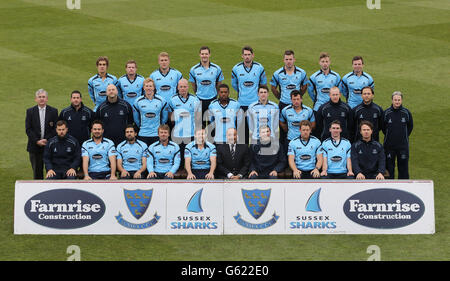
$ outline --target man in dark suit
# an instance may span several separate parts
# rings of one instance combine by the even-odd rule
[[[29,152],[29,157],[33,171],[33,179],[44,179],[43,170],[43,156],[44,148],[48,140],[56,135],[55,129],[58,118],[58,110],[48,105],[47,106],[48,98],[48,93],[43,89],[39,89],[35,94],[35,100],[37,105],[26,110],[26,133],[28,137],[27,151]]]
[[[216,146],[217,160],[216,174],[216,178],[232,179],[235,180],[240,179],[246,176],[248,172],[250,161],[248,146],[245,144],[237,144],[237,130],[234,128],[229,128],[226,132],[227,144],[219,144]]]

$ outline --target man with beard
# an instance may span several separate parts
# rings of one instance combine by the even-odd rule
[[[62,110],[59,116],[58,120],[64,120],[67,124],[69,134],[77,139],[79,144],[81,144],[85,141],[90,138],[90,127],[92,122],[94,118],[95,113],[89,108],[84,105],[82,101],[82,96],[80,92],[74,89],[71,94],[71,100],[70,98],[71,105],[68,107]]]
[[[136,139],[137,134],[135,129],[133,125],[128,125],[125,130],[125,137],[126,139],[117,146],[117,168],[120,174],[120,179],[138,179],[145,178],[147,155],[147,146],[145,142]]]
[[[44,161],[47,172],[46,179],[76,179],[76,171],[80,165],[81,159],[81,150],[78,141],[73,137],[68,134],[67,122],[60,120],[56,124],[56,136],[50,139],[44,149]]]
[[[109,179],[113,180],[117,179],[116,174],[116,158],[117,154],[113,141],[103,137],[104,130],[102,121],[95,120],[92,125],[92,139],[88,140],[83,143],[81,157],[82,155],[84,178],[85,180],[100,179]]]

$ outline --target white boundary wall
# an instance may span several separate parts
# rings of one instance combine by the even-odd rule
[[[182,234],[197,235],[246,234],[434,234],[435,228],[433,182],[424,180],[412,181],[328,181],[321,180],[299,181],[286,180],[258,181],[160,181],[16,181],[15,190],[14,234],[150,234],[177,235]]]

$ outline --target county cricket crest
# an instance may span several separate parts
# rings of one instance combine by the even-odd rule
[[[259,219],[264,212],[268,204],[271,192],[271,189],[265,190],[256,189],[252,190],[248,190],[242,189],[242,194],[245,205],[250,214],[256,219]]]
[[[152,197],[153,189],[149,190],[139,190],[141,189],[133,190],[128,190],[124,189],[124,194],[126,203],[128,208],[130,212],[136,219],[140,219],[143,216],[147,209],[150,203]]]
[[[144,215],[148,208],[150,204],[153,192],[153,189],[147,190],[135,189],[137,190],[128,190],[124,189],[124,196],[128,209],[133,216],[138,220]],[[134,223],[126,220],[120,212],[116,217],[115,217],[118,223],[125,227],[132,229],[145,229],[151,227],[157,223],[161,217],[155,212],[155,213],[152,219],[146,222],[142,223]]]

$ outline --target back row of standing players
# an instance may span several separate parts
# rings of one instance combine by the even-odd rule
[[[97,58],[97,67],[98,73],[88,80],[89,94],[95,105],[96,117],[105,121],[105,117],[112,118],[132,111],[133,115],[126,123],[134,122],[139,128],[139,138],[149,144],[158,140],[158,126],[170,120],[174,120],[176,125],[172,129],[172,137],[183,139],[188,143],[193,140],[195,122],[182,122],[189,112],[177,111],[176,108],[190,107],[201,112],[201,116],[216,126],[214,142],[224,144],[226,131],[231,126],[237,127],[238,122],[244,120],[245,130],[245,143],[259,140],[258,129],[261,125],[268,125],[274,135],[280,123],[280,140],[286,152],[288,143],[300,135],[299,125],[302,120],[312,121],[315,136],[323,141],[330,137],[329,127],[332,121],[339,120],[342,126],[342,136],[352,141],[359,139],[358,124],[363,120],[369,120],[373,125],[373,139],[379,141],[378,131],[383,129],[383,117],[388,124],[396,117],[404,126],[388,128],[393,134],[385,134],[384,146],[388,161],[395,161],[395,155],[404,162],[406,158],[406,172],[402,171],[400,178],[408,178],[407,161],[409,157],[408,138],[412,130],[412,118],[410,112],[400,105],[401,109],[392,107],[384,112],[381,107],[373,103],[374,89],[373,77],[363,71],[364,64],[362,56],[355,56],[352,61],[353,70],[341,79],[340,75],[330,69],[330,56],[326,53],[321,53],[319,57],[320,69],[308,78],[304,70],[295,65],[295,54],[290,50],[284,52],[284,66],[275,71],[270,82],[272,92],[279,101],[278,105],[268,99],[268,90],[260,95],[259,87],[268,83],[263,65],[254,61],[254,53],[252,47],[244,46],[241,53],[243,61],[233,67],[231,75],[232,86],[238,94],[237,100],[229,98],[229,88],[221,95],[219,87],[224,79],[221,67],[209,61],[211,53],[209,47],[201,47],[199,51],[200,61],[189,70],[189,81],[196,95],[188,93],[189,85],[178,70],[171,68],[169,55],[164,52],[159,54],[158,59],[160,67],[150,75],[153,83],[143,83],[146,79],[137,73],[137,62],[131,61],[126,62],[126,74],[118,79],[107,72],[109,62],[106,57]],[[105,136],[113,140],[116,145],[124,140],[123,126],[118,126],[117,122],[107,122],[105,129]],[[107,87],[111,84],[115,85],[122,106],[114,106],[107,102]],[[302,104],[303,94],[307,91],[314,104],[312,109]],[[146,92],[153,92],[151,103],[146,96]],[[347,103],[340,100],[341,93],[345,98]],[[236,114],[239,109],[245,114]],[[293,91],[300,94],[291,95]]]

